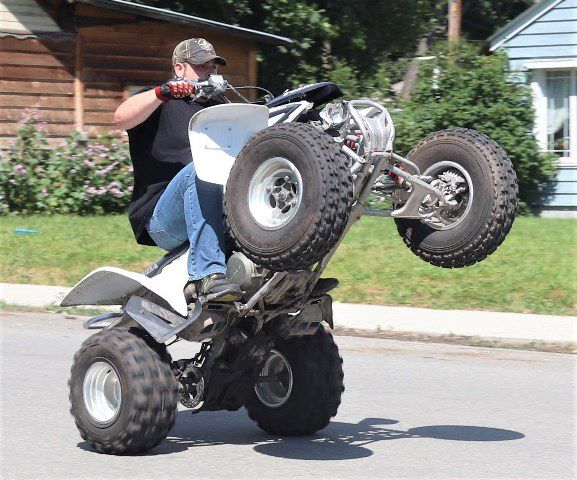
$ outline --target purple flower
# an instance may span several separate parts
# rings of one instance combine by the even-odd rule
[[[17,182],[13,179],[9,179],[9,183],[11,184],[15,184]]]
[[[106,158],[109,156],[105,153],[102,153],[98,156],[101,158]]]
[[[26,177],[27,175],[27,173],[24,167],[20,164],[16,164],[15,166],[14,164],[13,170],[18,173],[21,177]]]

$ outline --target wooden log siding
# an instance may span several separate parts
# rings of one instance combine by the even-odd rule
[[[229,61],[229,65],[218,70],[234,85],[254,85],[256,81],[256,44],[249,40],[177,24],[155,21],[141,21],[135,24],[106,25],[81,27],[78,33],[82,34],[81,62],[84,97],[83,108],[83,129],[92,137],[115,129],[113,113],[132,87],[157,85],[171,76],[170,62],[173,49],[183,38],[204,37],[213,43],[217,52]],[[47,137],[50,143],[57,143],[75,129],[75,79],[76,60],[74,35],[61,40],[5,37],[0,39],[0,148],[6,148],[10,138],[16,135],[19,120],[26,114],[25,108],[34,108],[40,121],[47,122]],[[125,20],[134,16],[98,9],[77,3],[76,15],[78,20],[89,18],[105,21],[117,18]]]
[[[48,124],[47,129],[49,136],[60,137],[71,132],[73,117],[73,56],[74,40],[71,36],[58,39],[47,38],[42,39],[5,37],[0,39],[0,102],[1,106],[0,117],[0,148],[6,148],[10,139],[17,134],[18,124],[27,113],[27,109],[34,109],[42,121],[50,122],[56,115],[59,119],[56,125]]]
[[[229,61],[229,65],[218,70],[234,85],[245,85],[249,83],[251,72],[249,68],[251,51],[256,52],[256,45],[245,40],[231,41],[231,37],[176,25],[145,21],[136,25],[124,25],[100,27],[86,27],[82,29],[83,37],[83,64],[84,80],[87,88],[94,86],[96,82],[109,81],[112,89],[116,88],[117,96],[127,96],[129,87],[140,86],[153,86],[163,82],[171,75],[171,58],[174,47],[183,39],[197,36],[208,38],[214,45],[217,52]],[[87,105],[86,110],[85,127],[91,133],[96,128],[102,128],[108,126],[101,123],[94,123],[88,113],[91,109]],[[146,39],[146,44],[142,46],[142,39]],[[111,122],[108,128],[115,128]]]

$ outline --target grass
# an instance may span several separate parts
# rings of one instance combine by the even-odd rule
[[[569,219],[550,219],[523,217],[517,219],[509,236],[497,251],[485,261],[468,268],[451,270],[431,266],[413,255],[403,244],[391,220],[376,218],[364,218],[353,227],[328,267],[326,275],[338,277],[342,284],[334,293],[335,300],[346,302],[427,307],[441,309],[469,309],[565,315],[577,315],[577,221]],[[165,253],[161,249],[136,245],[126,216],[88,217],[58,216],[0,217],[0,249],[4,254],[0,282],[44,284],[71,286],[92,269],[105,265],[119,266],[134,271],[141,271]],[[36,235],[15,234],[14,227],[38,230]]]

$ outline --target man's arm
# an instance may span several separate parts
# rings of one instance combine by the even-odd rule
[[[173,99],[179,99],[184,97],[193,96],[197,93],[197,86],[191,81],[184,78],[175,78],[155,88],[132,96],[125,100],[117,109],[114,115],[114,121],[117,127],[124,130],[130,129],[144,122],[158,107],[163,102]]]
[[[128,130],[142,123],[163,103],[157,96],[154,89],[153,89],[134,95],[126,99],[117,109],[114,115],[114,121],[117,127],[122,130]]]

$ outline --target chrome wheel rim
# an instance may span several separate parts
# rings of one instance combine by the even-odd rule
[[[456,203],[452,205],[439,206],[430,201],[431,197],[427,196],[422,204],[419,211],[424,214],[435,211],[434,215],[422,220],[422,221],[435,230],[449,230],[454,228],[464,220],[470,211],[473,203],[474,192],[472,179],[466,169],[454,162],[448,161],[443,161],[434,164],[423,173],[423,176],[429,176],[434,178],[431,185],[441,190],[446,198],[450,199]],[[442,178],[447,178],[453,181],[443,181]]]
[[[271,408],[278,408],[285,404],[289,398],[293,387],[293,376],[291,367],[285,356],[275,350],[272,349],[262,369],[255,385],[255,391],[260,401],[267,406]]]
[[[258,225],[267,230],[276,230],[283,227],[293,219],[302,203],[303,185],[300,173],[293,163],[282,157],[274,157],[265,161],[255,172],[249,184],[248,193],[248,204],[251,215]]]
[[[117,371],[110,363],[103,361],[97,361],[89,367],[85,375],[83,385],[83,397],[87,412],[94,421],[101,423],[108,423],[114,420],[119,414],[121,405],[121,382]]]

